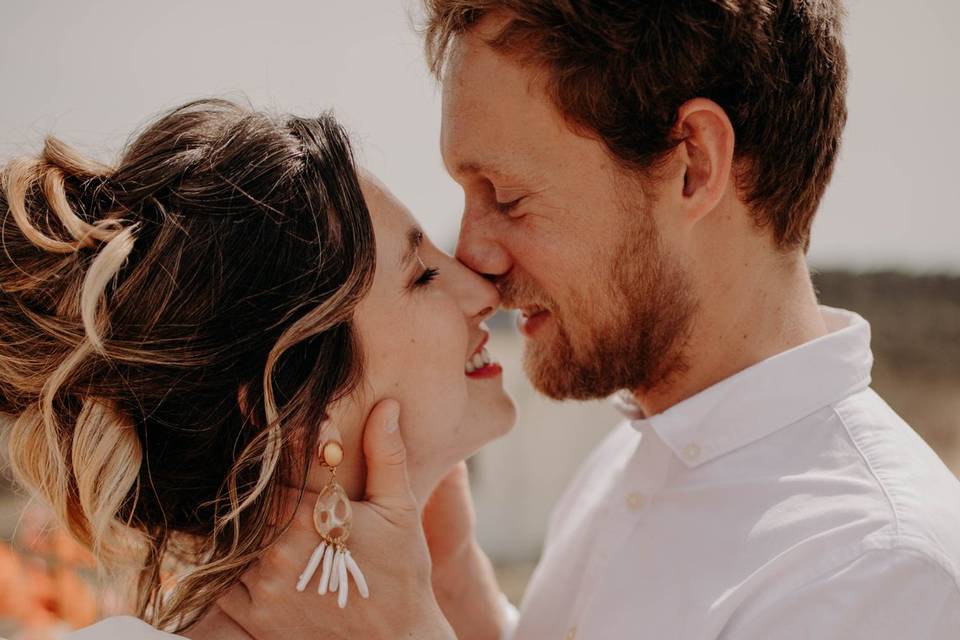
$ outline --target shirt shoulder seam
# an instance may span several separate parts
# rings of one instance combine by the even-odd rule
[[[880,473],[876,470],[871,461],[862,448],[861,444],[851,429],[847,421],[838,408],[838,402],[830,406],[831,410],[840,422],[859,456],[876,482],[883,494],[888,504],[893,520],[895,536],[898,540],[902,538],[902,531],[899,511],[896,503]]]
[[[901,525],[901,515],[896,500],[890,492],[882,475],[875,468],[841,412],[836,406],[830,406],[834,413],[840,421],[859,455],[879,486],[887,501],[892,514],[894,527],[892,544],[885,548],[897,548],[912,549],[927,556],[936,562],[950,574],[954,582],[960,587],[960,570],[948,555],[932,541],[922,536],[906,532]],[[879,538],[881,534],[877,533],[875,537]]]
[[[869,552],[885,551],[906,553],[919,556],[935,566],[953,583],[957,590],[957,595],[960,596],[960,577],[953,562],[932,545],[928,540],[919,537],[902,534],[888,544],[876,542],[870,537],[864,540],[864,555]],[[883,536],[875,536],[879,539]]]

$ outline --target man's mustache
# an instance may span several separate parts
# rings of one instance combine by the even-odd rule
[[[505,309],[519,309],[535,307],[549,309],[555,308],[555,304],[552,299],[543,292],[541,288],[530,280],[513,276],[499,278],[493,282],[500,294],[501,307]]]

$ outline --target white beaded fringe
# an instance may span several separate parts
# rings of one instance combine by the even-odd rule
[[[364,575],[348,550],[323,541],[315,549],[311,555],[305,569],[299,578],[296,586],[297,592],[303,592],[317,571],[322,566],[320,580],[318,586],[318,593],[324,596],[328,591],[331,593],[338,592],[338,604],[340,608],[346,607],[348,596],[348,574],[353,577],[358,593],[364,598],[369,598],[369,590]]]

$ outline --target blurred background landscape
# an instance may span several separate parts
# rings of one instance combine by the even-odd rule
[[[193,98],[214,95],[250,101],[254,106],[307,115],[331,107],[352,131],[362,163],[380,177],[409,206],[438,245],[453,249],[462,203],[459,188],[446,177],[438,152],[440,103],[437,87],[424,68],[416,23],[417,0],[275,0],[267,4],[254,0],[168,0],[161,5],[140,0],[4,0],[0,5],[0,160],[37,149],[48,132],[108,161],[137,127],[160,111]],[[874,388],[919,432],[955,473],[960,473],[960,209],[949,185],[956,183],[960,129],[954,110],[960,99],[960,78],[953,67],[960,58],[960,40],[951,32],[960,21],[960,4],[949,0],[850,0],[847,39],[850,66],[849,119],[839,165],[815,223],[810,259],[822,303],[856,310],[873,324]],[[536,395],[521,373],[520,340],[509,316],[497,317],[490,351],[505,364],[505,383],[518,404],[518,428],[470,460],[481,543],[496,562],[505,592],[518,602],[537,558],[550,509],[587,452],[619,421],[620,415],[605,402],[555,404]],[[96,581],[89,558],[54,530],[44,529],[42,512],[23,510],[24,497],[0,482],[0,636],[25,640],[51,639],[120,607],[117,595],[90,588]]]

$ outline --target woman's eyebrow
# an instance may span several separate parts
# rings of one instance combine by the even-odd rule
[[[407,246],[401,257],[400,268],[405,269],[414,259],[423,241],[423,233],[421,229],[417,227],[411,227],[407,234]]]

